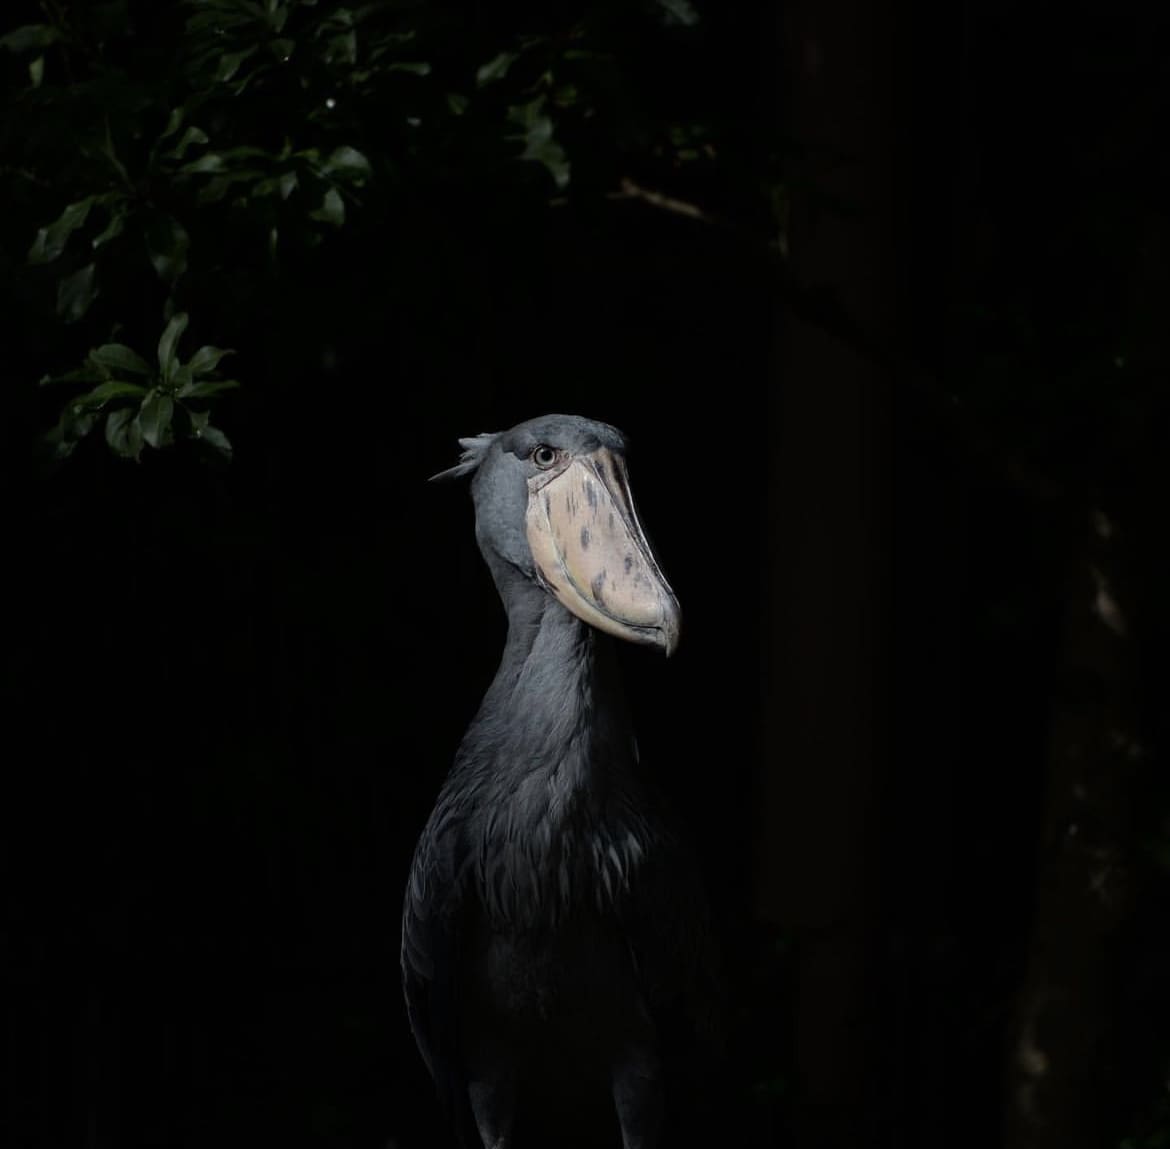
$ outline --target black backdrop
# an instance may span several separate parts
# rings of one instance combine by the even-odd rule
[[[398,987],[397,936],[402,883],[415,837],[500,653],[504,617],[474,542],[467,483],[427,484],[458,456],[457,436],[501,428],[545,409],[577,411],[620,424],[634,442],[631,465],[643,516],[685,608],[686,654],[668,662],[636,650],[626,659],[644,757],[693,818],[733,917],[748,907],[753,718],[759,706],[757,632],[763,443],[736,421],[721,433],[698,396],[766,371],[770,300],[714,243],[704,253],[683,224],[633,212],[608,234],[575,235],[551,221],[548,247],[523,266],[496,260],[489,284],[457,287],[451,315],[384,305],[371,281],[368,313],[330,312],[331,276],[362,277],[363,252],[343,252],[322,278],[321,295],[274,319],[290,333],[280,411],[248,411],[230,470],[210,470],[189,459],[153,458],[137,469],[94,450],[54,477],[33,479],[19,513],[21,608],[15,615],[8,699],[23,737],[11,762],[11,872],[21,892],[10,938],[16,974],[15,1128],[45,1144],[77,1143],[90,1121],[114,1144],[174,1144],[305,1135],[322,1144],[443,1145],[431,1091],[407,1030]],[[302,354],[294,333],[309,320],[331,366]],[[428,358],[397,333],[426,323]]]
[[[322,260],[315,293],[223,302],[224,309],[252,306],[274,356],[234,370],[271,372],[263,387],[242,391],[228,417],[238,456],[227,470],[164,454],[134,468],[94,446],[51,477],[33,473],[24,449],[46,412],[20,406],[11,424],[6,709],[4,872],[14,891],[3,922],[8,1053],[6,1116],[14,1145],[189,1145],[307,1141],[323,1145],[443,1146],[443,1125],[405,1026],[396,977],[400,890],[414,838],[498,656],[503,618],[474,546],[467,490],[425,481],[455,459],[456,438],[558,408],[612,421],[629,433],[639,507],[684,608],[685,643],[670,663],[638,650],[624,656],[645,760],[690,820],[715,895],[733,984],[740,1091],[728,1143],[764,1143],[785,1132],[791,1104],[785,943],[755,919],[752,835],[762,719],[761,624],[770,583],[765,485],[783,301],[768,261],[722,233],[637,203],[618,205],[598,219],[551,211],[540,236],[522,248],[480,226],[473,204],[419,204],[402,228],[426,228],[459,255],[460,276],[429,275],[421,241],[413,290],[380,280],[380,253],[336,243]],[[1060,577],[1036,505],[973,461],[931,403],[910,387],[894,394],[893,541],[892,767],[882,797],[887,902],[876,1076],[893,1109],[916,1114],[888,1144],[995,1144],[1010,996],[1023,968],[1044,763],[1049,678],[1057,655]],[[972,242],[964,209],[978,199],[1003,243],[995,273],[1058,311],[1074,293],[1064,252],[1036,250],[1036,221],[1062,211],[1045,96],[1031,98],[1038,74],[1080,91],[1044,54],[1045,29],[1016,28],[993,6],[964,41],[961,16],[917,15],[901,82],[909,93],[899,135],[902,313],[907,335],[936,363],[958,353],[945,328],[956,250]],[[16,338],[9,383],[37,375],[42,350]],[[937,33],[977,55],[966,81],[932,45]]]

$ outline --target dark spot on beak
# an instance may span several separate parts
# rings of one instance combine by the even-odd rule
[[[613,512],[609,512],[608,517],[608,526],[611,531],[614,529],[615,523]]]
[[[586,497],[590,507],[596,511],[597,506],[597,496],[596,491],[592,482],[586,479],[584,483]]]
[[[624,559],[624,570],[627,575],[630,573],[633,565],[633,559],[632,555],[627,554]]]
[[[606,571],[602,570],[591,582],[590,586],[591,592],[595,600],[599,603],[603,603],[603,590],[606,579]]]
[[[580,538],[582,549],[588,549],[590,542],[590,533],[588,527],[583,527],[581,530]]]

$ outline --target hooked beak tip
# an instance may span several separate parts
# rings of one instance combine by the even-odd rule
[[[677,651],[681,635],[681,613],[675,603],[674,609],[667,614],[658,630],[659,644],[665,657],[669,658]]]

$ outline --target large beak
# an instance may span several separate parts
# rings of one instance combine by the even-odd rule
[[[541,581],[567,609],[586,622],[619,638],[659,646],[668,657],[678,646],[681,619],[679,603],[656,562],[636,514],[622,457],[604,448],[572,459],[562,467],[530,478],[526,526],[528,541]]]

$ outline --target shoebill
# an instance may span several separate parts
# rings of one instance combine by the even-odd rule
[[[655,1149],[662,1124],[670,1058],[710,1017],[714,995],[706,908],[690,853],[638,772],[638,752],[618,673],[613,640],[644,644],[670,656],[679,642],[680,608],[639,523],[627,476],[625,437],[614,427],[577,417],[549,414],[498,433],[460,440],[462,461],[436,478],[471,475],[477,540],[507,613],[507,636],[500,666],[464,738],[415,851],[405,894],[401,957],[407,1011],[414,1038],[465,1147],[509,1149],[527,1144],[568,1145],[599,1109],[623,1149]]]

